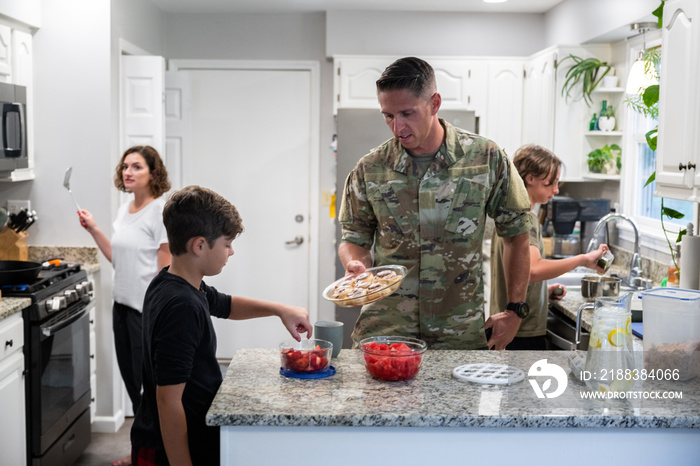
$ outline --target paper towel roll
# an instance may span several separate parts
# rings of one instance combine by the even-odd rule
[[[696,290],[700,290],[700,236],[692,236],[684,235],[681,241],[680,288]]]

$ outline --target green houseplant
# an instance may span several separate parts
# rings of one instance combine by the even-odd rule
[[[610,145],[606,145],[599,149],[595,149],[588,154],[587,162],[590,173],[607,173],[609,174],[618,172],[621,167],[621,147],[615,143]]]
[[[568,100],[577,86],[581,88],[582,97],[589,107],[592,102],[591,94],[606,74],[610,71],[611,67],[608,63],[593,57],[585,59],[571,54],[559,62],[558,67],[568,60],[572,60],[574,63],[567,71],[565,77],[565,81],[562,87],[562,94]]]
[[[659,84],[648,86],[639,96],[629,97],[626,102],[631,109],[636,112],[655,119],[658,118],[659,106]],[[661,210],[660,215],[661,226],[671,254],[671,258],[677,270],[681,272],[675,248],[671,242],[668,235],[669,231],[664,224],[664,218],[680,220],[684,218],[684,214],[674,209],[664,206],[664,198],[661,196],[660,203]],[[651,72],[652,68],[658,67],[660,63],[660,53],[656,48],[645,51],[643,59],[645,63],[645,72]],[[658,129],[658,125],[646,133],[645,137],[647,143],[651,150],[656,151],[657,147]],[[660,5],[652,14],[658,18],[659,27],[662,26],[664,0],[662,0]],[[683,236],[687,233],[687,229],[683,228],[678,231],[678,233],[675,243],[677,244],[681,242]],[[656,172],[654,171],[645,182],[644,188],[655,181]]]

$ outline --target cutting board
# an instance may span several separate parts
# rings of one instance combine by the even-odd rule
[[[633,322],[631,323],[632,331],[633,335],[634,335],[640,338],[643,338],[643,322]]]

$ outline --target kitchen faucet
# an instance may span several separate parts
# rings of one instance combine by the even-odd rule
[[[609,213],[600,219],[594,230],[592,237],[589,243],[587,251],[590,252],[598,248],[599,244],[597,237],[600,231],[610,220],[617,219],[625,220],[631,224],[633,228],[635,237],[634,249],[634,253],[629,266],[629,276],[627,280],[627,285],[636,288],[648,288],[648,280],[644,280],[642,276],[642,268],[640,250],[640,234],[639,229],[636,223],[631,217],[618,213]]]

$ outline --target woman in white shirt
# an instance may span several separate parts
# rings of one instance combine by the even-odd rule
[[[113,234],[111,240],[98,228],[91,213],[86,210],[78,212],[81,224],[92,236],[101,251],[112,264],[114,271],[113,298],[113,327],[116,355],[121,374],[136,413],[141,402],[142,328],[141,318],[142,306],[146,290],[152,279],[162,268],[170,264],[171,257],[162,216],[165,201],[160,197],[170,189],[167,171],[157,151],[152,146],[135,146],[126,150],[116,168],[114,183],[118,190],[133,193],[133,199],[120,207],[113,225]],[[116,465],[131,465],[130,456],[112,463]]]

